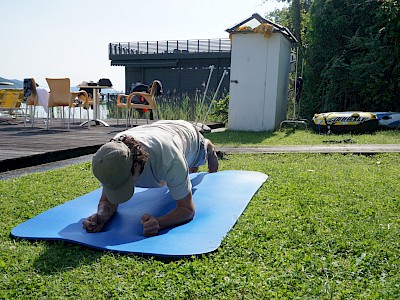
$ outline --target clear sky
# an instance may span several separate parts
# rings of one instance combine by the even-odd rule
[[[0,77],[12,79],[34,78],[39,85],[46,86],[45,77],[70,77],[72,86],[84,81],[97,81],[101,78],[109,78],[117,90],[124,90],[124,66],[111,66],[108,57],[108,43],[119,42],[224,38],[229,36],[225,30],[256,13],[262,16],[276,8],[281,8],[284,4],[271,0],[264,4],[262,0],[155,0],[149,1],[125,0],[0,0],[1,11],[0,24],[1,35],[0,60]]]

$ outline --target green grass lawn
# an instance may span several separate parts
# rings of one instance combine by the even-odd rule
[[[400,130],[395,130],[379,131],[369,134],[335,134],[329,135],[316,133],[311,130],[307,130],[307,131],[299,129],[294,130],[289,128],[284,129],[273,132],[248,132],[232,131],[228,130],[224,132],[207,133],[207,137],[217,144],[227,146],[252,146],[285,145],[324,145],[329,144],[330,141],[341,141],[349,139],[358,144],[400,144]]]
[[[214,299],[400,299],[400,191],[400,154],[359,155],[325,154],[243,154],[229,156],[229,160],[221,160],[221,170],[234,169],[259,171],[269,175],[269,180],[262,186],[216,252],[187,259],[171,260],[105,252],[63,242],[33,242],[11,239],[10,232],[13,227],[48,209],[99,187],[91,172],[90,162],[0,182],[0,220],[0,299]],[[274,138],[260,134],[257,139],[262,143]]]

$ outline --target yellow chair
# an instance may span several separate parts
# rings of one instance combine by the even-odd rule
[[[76,104],[75,99],[81,96],[84,100],[82,105],[89,107],[88,102],[88,94],[84,91],[74,92],[70,91],[70,78],[46,78],[46,80],[50,89],[48,108],[49,108],[49,111],[47,115],[47,131],[49,127],[49,123],[50,108],[55,107],[61,107],[62,121],[64,120],[64,107],[68,107],[69,111],[68,122],[68,131],[70,128],[70,121],[71,109],[79,106],[81,104]],[[88,127],[90,127],[89,120],[89,112],[88,115]]]
[[[14,117],[18,116],[18,110],[21,115],[23,115],[23,113],[21,109],[21,105],[23,98],[24,93],[22,89],[2,89],[0,95],[0,113],[3,114],[8,114]]]

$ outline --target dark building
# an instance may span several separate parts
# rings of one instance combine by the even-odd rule
[[[143,42],[109,43],[109,57],[112,66],[125,66],[125,86],[126,92],[130,92],[131,84],[139,81],[146,84],[150,84],[155,79],[162,81],[164,93],[188,94],[192,94],[198,91],[203,91],[209,77],[211,64],[215,67],[210,80],[208,91],[215,91],[221,79],[224,70],[230,69],[231,47],[230,39],[210,39],[206,40],[185,40],[165,41]],[[220,88],[220,92],[229,91],[229,75],[225,76]]]

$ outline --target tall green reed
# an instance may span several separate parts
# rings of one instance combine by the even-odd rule
[[[202,122],[207,113],[212,100],[212,93],[207,94],[202,105],[203,95],[204,94],[198,93],[191,95],[186,94],[180,95],[173,93],[166,93],[157,98],[157,111],[159,119],[195,121]],[[226,98],[214,100],[210,111],[205,120],[205,122],[220,122],[225,123],[227,119],[226,116],[228,107]],[[107,118],[117,118],[117,109],[115,100],[106,100],[104,102],[108,111]],[[119,110],[119,118],[126,118],[126,110]]]

